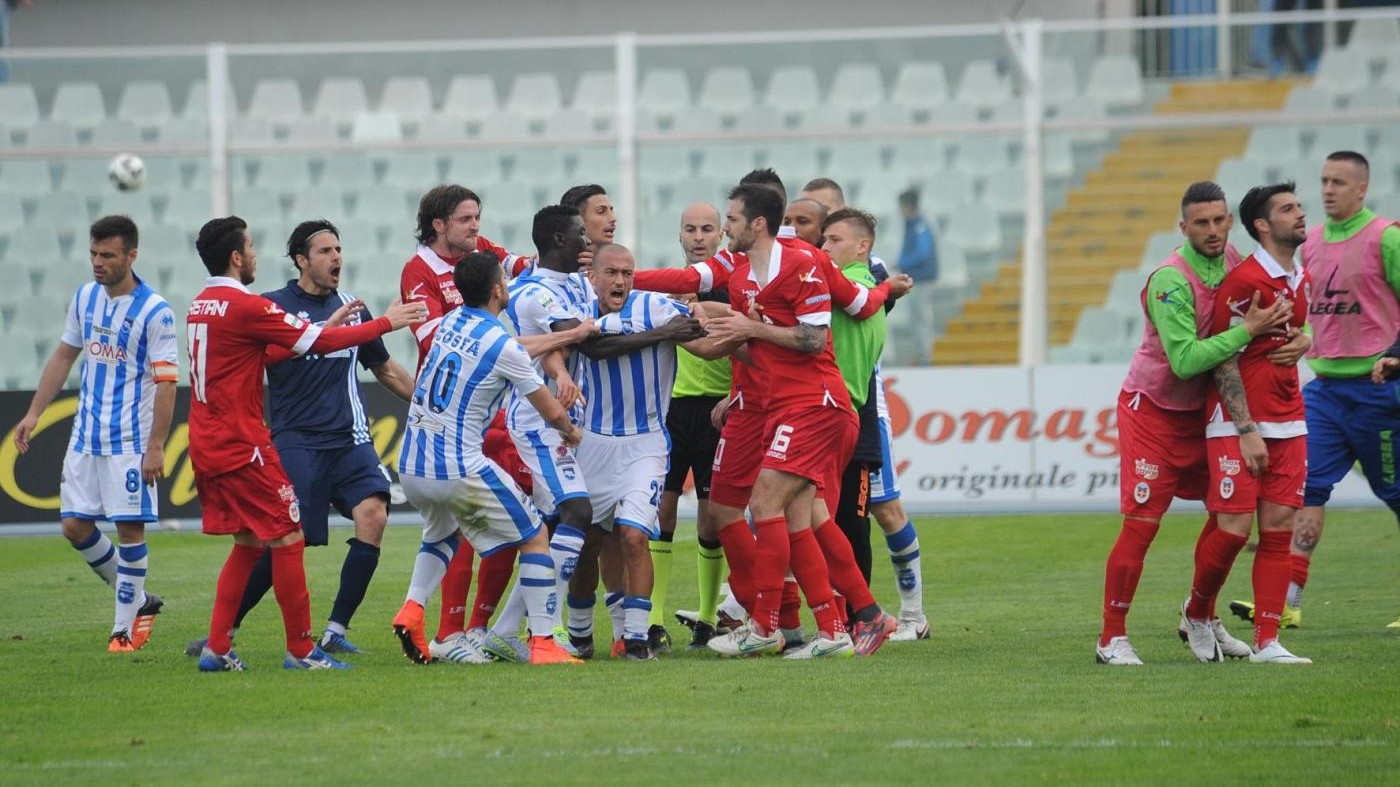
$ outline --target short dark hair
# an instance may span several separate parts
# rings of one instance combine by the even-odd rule
[[[533,217],[531,236],[538,254],[542,255],[556,247],[554,239],[555,234],[562,234],[568,231],[571,221],[579,217],[578,210],[565,204],[548,205],[539,210]]]
[[[819,190],[834,190],[844,203],[844,192],[840,185],[835,181],[829,178],[823,177],[819,177],[811,180],[803,187],[802,191],[805,192]]]
[[[100,218],[90,225],[90,241],[101,241],[116,237],[121,238],[124,252],[129,253],[138,247],[139,235],[137,226],[132,219],[124,215],[110,215]]]
[[[196,240],[196,248],[202,262],[212,276],[220,276],[227,273],[231,260],[231,254],[236,251],[242,251],[247,237],[247,223],[237,216],[228,216],[209,220],[202,226]]]
[[[594,196],[607,195],[605,188],[597,183],[576,185],[567,190],[560,198],[560,204],[571,207],[581,214],[587,201]]]
[[[293,230],[287,242],[287,256],[300,271],[295,259],[298,255],[309,256],[309,242],[312,236],[324,231],[329,231],[339,239],[340,234],[336,226],[328,220],[322,219],[303,221]]]
[[[782,180],[772,168],[760,168],[752,170],[740,179],[739,185],[758,185],[775,188],[786,202],[787,192]]]
[[[477,308],[485,305],[490,299],[492,288],[502,279],[503,271],[499,259],[492,253],[480,251],[465,254],[454,266],[453,280],[465,306]]]
[[[1226,202],[1226,195],[1222,188],[1212,181],[1200,181],[1190,184],[1183,195],[1181,202],[1181,209],[1183,217],[1189,205],[1214,202]]]
[[[1347,150],[1340,150],[1332,152],[1325,159],[1329,161],[1349,161],[1354,163],[1361,167],[1369,177],[1369,162],[1365,156],[1358,152]]]
[[[1272,198],[1279,194],[1291,194],[1296,193],[1296,184],[1292,180],[1280,183],[1251,188],[1240,201],[1238,214],[1249,236],[1256,241],[1260,240],[1259,231],[1254,227],[1254,222],[1259,219],[1267,220]]]
[[[476,201],[479,207],[482,203],[479,196],[472,190],[460,185],[446,184],[434,187],[424,194],[420,200],[417,215],[417,229],[416,238],[420,244],[429,245],[437,239],[437,233],[433,226],[434,219],[446,221],[463,201],[469,200]]]
[[[874,216],[864,211],[848,207],[835,211],[828,215],[822,223],[823,233],[832,225],[841,222],[850,222],[866,234],[873,242],[876,237],[876,229],[877,221]]]
[[[901,206],[908,206],[914,209],[918,209],[920,200],[919,195],[919,191],[915,188],[910,188],[901,192],[898,196],[898,201]]]
[[[741,183],[729,191],[728,198],[732,200],[741,200],[744,206],[743,211],[746,220],[751,223],[760,217],[765,218],[769,234],[776,235],[782,221],[784,206],[782,198],[769,186],[752,183]]]

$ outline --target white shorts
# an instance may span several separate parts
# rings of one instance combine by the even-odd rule
[[[889,417],[878,418],[882,457],[882,468],[869,476],[869,502],[873,504],[887,502],[898,499],[901,495],[897,479],[897,468],[891,451],[891,426]]]
[[[543,515],[552,516],[560,504],[570,499],[587,498],[589,494],[585,481],[585,475],[579,466],[574,449],[564,445],[560,434],[551,427],[518,434],[512,431],[511,437],[521,458],[532,474],[534,504]]]
[[[657,513],[660,496],[669,467],[670,441],[667,432],[656,432],[627,436],[610,436],[588,432],[577,449],[578,461],[591,481],[589,495],[593,511],[593,523],[611,531],[615,525],[631,527],[641,531],[654,541],[660,534]]]
[[[117,522],[155,522],[158,518],[157,492],[155,486],[143,484],[141,470],[143,455],[135,454],[108,456],[97,456],[69,451],[65,457],[60,482],[60,517]]]
[[[482,466],[460,479],[440,480],[401,475],[400,481],[407,500],[418,509],[424,520],[423,541],[434,542],[449,538],[459,527],[477,553],[484,556],[503,548],[528,541],[540,531],[542,525],[539,513],[529,499],[508,474],[488,459]]]

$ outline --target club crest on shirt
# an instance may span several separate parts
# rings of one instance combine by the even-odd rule
[[[1156,480],[1159,476],[1159,465],[1147,462],[1144,458],[1139,458],[1135,460],[1135,471],[1137,476],[1147,480]]]
[[[1241,470],[1241,461],[1221,454],[1218,458],[1218,466],[1222,475],[1229,476],[1234,476],[1239,474]]]
[[[1151,489],[1149,485],[1145,481],[1141,481],[1136,484],[1133,491],[1134,500],[1140,504],[1145,504],[1150,499]]]
[[[297,498],[295,492],[294,487],[289,484],[284,484],[278,489],[279,498],[284,502],[295,502]]]
[[[1222,499],[1230,499],[1233,495],[1235,491],[1235,485],[1233,479],[1227,476],[1221,479],[1219,485],[1219,492]]]
[[[298,329],[304,328],[306,324],[302,319],[295,315],[291,314],[284,314],[283,318],[283,322],[293,328]]]

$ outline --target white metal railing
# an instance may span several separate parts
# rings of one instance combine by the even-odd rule
[[[267,151],[453,150],[503,145],[500,140],[465,138],[453,141],[408,139],[373,143],[340,142],[310,145],[252,143],[230,140],[228,119],[230,60],[240,57],[530,51],[597,49],[610,52],[616,76],[617,110],[611,132],[593,136],[511,139],[510,147],[616,144],[621,187],[617,196],[621,241],[632,242],[638,237],[639,189],[636,156],[639,145],[660,142],[688,144],[723,141],[755,142],[815,139],[883,139],[1019,133],[1022,140],[1026,227],[1022,247],[1020,365],[1034,367],[1046,361],[1047,324],[1045,238],[1045,185],[1040,150],[1046,133],[1392,122],[1400,122],[1400,110],[1344,110],[1320,115],[1291,112],[1218,112],[1189,115],[1131,114],[1092,119],[1045,118],[1041,79],[1046,36],[1077,33],[1126,33],[1169,30],[1215,29],[1217,77],[1231,77],[1231,30],[1259,25],[1321,23],[1326,25],[1328,43],[1335,42],[1337,22],[1400,21],[1400,8],[1338,10],[1336,0],[1328,0],[1324,10],[1232,14],[1229,2],[1219,1],[1216,12],[1191,16],[1052,21],[1028,20],[988,24],[682,35],[640,35],[631,33],[603,36],[446,41],[400,41],[357,43],[238,44],[213,43],[203,46],[7,49],[2,56],[12,62],[33,62],[202,58],[208,94],[209,145],[196,147],[155,143],[115,147],[37,145],[0,149],[0,160],[26,156],[93,156],[128,151],[153,155],[209,153],[211,166],[211,195],[215,214],[227,213],[229,202],[228,162],[231,155]],[[967,123],[928,122],[916,125],[810,130],[797,129],[747,133],[662,133],[637,128],[638,51],[649,49],[788,44],[836,44],[855,41],[887,42],[980,37],[1003,41],[1018,75],[1023,111],[1022,120]]]

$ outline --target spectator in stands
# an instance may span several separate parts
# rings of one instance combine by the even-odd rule
[[[898,197],[901,211],[905,221],[904,239],[898,263],[900,270],[913,278],[916,284],[936,282],[938,275],[938,259],[934,237],[929,224],[919,213],[919,195],[917,190],[912,188],[901,193]]]
[[[1313,73],[1316,69],[1322,48],[1322,25],[1318,23],[1302,24],[1272,24],[1271,29],[1271,45],[1273,60],[1270,69],[1270,76],[1278,76],[1284,73]],[[1273,0],[1273,10],[1281,12],[1300,10],[1316,11],[1322,9],[1322,0]]]
[[[11,11],[20,7],[28,7],[32,5],[32,0],[0,0],[0,49],[7,47],[9,43],[9,27]],[[9,75],[8,63],[0,58],[0,84],[8,83]]]

